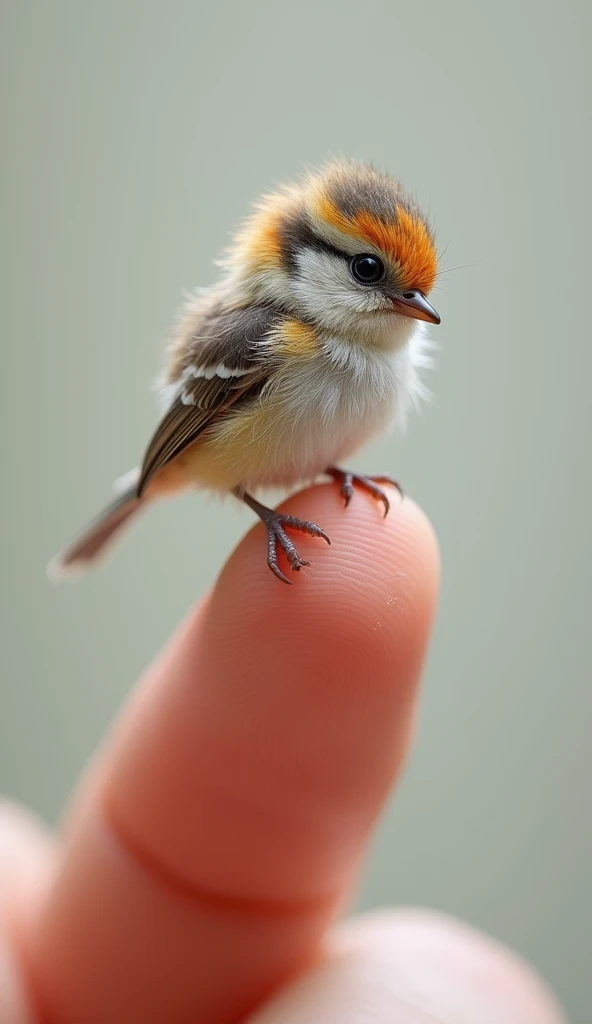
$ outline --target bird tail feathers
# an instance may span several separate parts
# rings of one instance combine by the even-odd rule
[[[131,520],[145,503],[146,499],[137,497],[135,484],[125,490],[62,551],[48,565],[48,576],[55,582],[80,576],[107,549],[123,527]]]

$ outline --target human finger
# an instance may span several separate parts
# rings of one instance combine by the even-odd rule
[[[431,527],[412,501],[396,501],[388,518],[363,494],[345,511],[334,486],[313,488],[290,499],[284,511],[319,522],[331,537],[332,548],[313,540],[298,542],[315,566],[302,571],[291,588],[280,585],[264,565],[262,527],[255,527],[235,551],[209,599],[189,619],[148,673],[105,749],[70,820],[64,857],[31,939],[30,962],[48,1018],[68,1022],[204,1020],[208,1024],[237,1019],[275,986],[314,958],[322,933],[347,894],[384,799],[401,766],[408,743],[417,688],[433,614],[437,584],[437,551]]]
[[[426,1024],[455,1024],[459,1021],[477,1024],[566,1024],[566,1019],[551,992],[530,966],[489,937],[451,918],[425,911],[390,911],[367,915],[338,928],[332,937],[324,961],[298,979],[251,1016],[246,1024],[335,1024]]]

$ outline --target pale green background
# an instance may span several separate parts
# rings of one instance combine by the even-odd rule
[[[404,783],[381,826],[363,884],[362,905],[393,902],[428,904],[459,914],[516,947],[549,977],[576,1021],[589,1022],[591,606],[590,317],[589,4],[536,2],[290,3],[107,2],[3,2],[3,229],[2,236],[2,650],[0,786],[53,818],[131,684],[194,599],[211,583],[222,560],[253,519],[248,511],[196,496],[155,510],[101,573],[73,587],[51,588],[44,576],[45,559],[110,495],[110,480],[136,462],[156,416],[149,384],[159,364],[159,346],[185,288],[212,280],[212,261],[256,193],[333,153],[371,159],[402,177],[431,210],[448,263],[472,265],[445,275],[434,297],[443,319],[433,405],[412,422],[407,439],[376,443],[359,465],[396,472],[436,525],[443,552],[443,592],[426,681],[418,742]]]

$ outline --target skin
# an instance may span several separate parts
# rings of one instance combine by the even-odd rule
[[[382,1024],[468,1022],[482,1024],[559,1024],[564,1018],[550,993],[527,965],[492,940],[462,924],[427,911],[391,910],[335,926],[362,863],[382,803],[398,778],[411,741],[418,687],[434,612],[438,581],[438,553],[432,529],[416,505],[393,492],[389,518],[367,495],[357,493],[345,515],[336,487],[324,484],[288,500],[284,511],[324,523],[333,545],[307,538],[301,546],[314,565],[295,576],[293,588],[279,587],[261,557],[264,529],[257,524],[230,558],[212,594],[196,608],[140,682],[80,784],[56,838],[24,811],[6,803],[0,810],[0,1020],[9,1024],[136,1024],[228,1024],[249,1018],[250,1024]]]

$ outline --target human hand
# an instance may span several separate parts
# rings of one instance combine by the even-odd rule
[[[211,595],[193,611],[135,691],[78,789],[57,840],[21,811],[6,805],[0,816],[0,1023],[18,1024],[228,1024],[249,1019],[250,1024],[389,1024],[466,1021],[473,1024],[561,1024],[561,1012],[533,971],[497,944],[463,925],[425,911],[388,911],[336,926],[332,923],[349,895],[383,802],[398,776],[411,739],[417,691],[437,594],[438,558],[432,529],[414,503],[395,499],[388,519],[361,494],[345,513],[336,488],[326,484],[291,498],[288,512],[321,522],[332,540],[331,548],[308,541],[313,569],[304,569],[291,588],[279,585],[264,565],[262,527],[255,527],[232,556]]]

